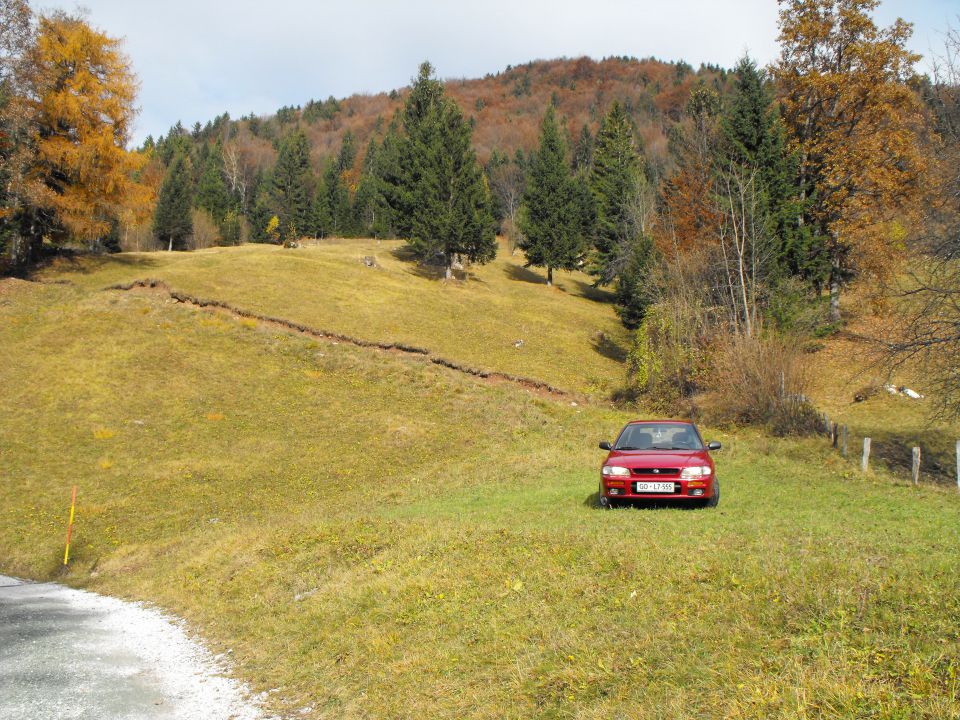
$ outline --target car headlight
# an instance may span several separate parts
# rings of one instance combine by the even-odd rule
[[[704,477],[708,477],[711,473],[711,468],[708,466],[693,466],[691,467],[687,467],[683,469],[680,475],[681,479],[691,479]]]
[[[613,466],[602,466],[602,474],[605,476],[624,477],[630,475],[630,471],[627,467]]]

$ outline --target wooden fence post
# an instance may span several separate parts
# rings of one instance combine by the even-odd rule
[[[841,452],[843,457],[847,457],[848,453],[848,426],[844,424],[841,430]]]
[[[831,427],[831,443],[833,448],[835,449],[838,447],[839,435],[839,428],[838,423],[834,422]]]
[[[914,486],[919,484],[919,479],[921,459],[921,447],[912,447],[912,478]]]
[[[831,427],[829,416],[826,412],[822,415],[826,434],[829,435]]]
[[[956,446],[957,464],[957,475],[958,491],[960,491],[960,441],[958,441]]]
[[[869,465],[869,460],[871,444],[871,439],[865,436],[863,444],[863,453],[862,457],[861,466],[862,472],[867,473]]]

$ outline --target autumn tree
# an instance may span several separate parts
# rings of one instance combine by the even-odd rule
[[[30,55],[31,73],[28,100],[34,115],[33,160],[28,171],[30,201],[38,210],[31,234],[34,244],[47,234],[55,238],[71,237],[91,242],[98,241],[109,233],[133,181],[131,177],[142,161],[138,154],[129,152],[126,147],[135,113],[136,81],[127,58],[121,50],[121,42],[93,28],[79,16],[56,11],[39,18],[36,41]]]
[[[890,28],[878,28],[870,15],[880,0],[780,0],[780,57],[774,70],[784,108],[784,117],[799,158],[799,176],[806,203],[802,220],[824,239],[829,260],[830,317],[837,322],[840,318],[840,296],[843,285],[860,273],[883,279],[891,273],[903,233],[896,225],[910,219],[924,166],[915,131],[922,121],[917,95],[907,85],[918,57],[905,48],[912,32],[911,25],[899,19]]]
[[[587,248],[584,225],[580,213],[579,198],[576,182],[572,174],[567,156],[567,147],[556,119],[554,108],[549,106],[542,122],[539,146],[530,163],[520,216],[520,227],[522,234],[519,245],[526,255],[529,265],[546,268],[548,287],[553,284],[553,269],[575,270],[579,265]]]

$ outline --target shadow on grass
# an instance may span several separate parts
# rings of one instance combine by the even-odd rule
[[[570,283],[576,286],[576,290],[573,293],[591,301],[608,304],[612,304],[615,300],[615,296],[613,292],[593,285],[584,281],[572,278],[564,280],[565,283]]]
[[[602,507],[599,503],[599,491],[587,495],[582,503],[586,507],[598,510],[613,510],[632,509],[649,511],[671,509],[694,510],[705,509],[704,501],[697,500],[691,501],[663,500],[619,500],[609,507]]]
[[[545,276],[535,272],[524,266],[508,263],[504,270],[505,274],[512,280],[534,284],[543,285],[547,284]]]
[[[912,470],[912,448],[918,445],[921,449],[921,481],[952,485],[957,482],[956,473],[956,443],[960,438],[947,431],[928,428],[911,432],[899,432],[895,431],[883,432],[875,430],[871,431],[871,457],[884,462],[892,472],[910,478]],[[850,445],[850,455],[855,461],[859,456],[861,446],[853,442]]]
[[[140,254],[136,256],[126,253],[116,253],[106,254],[72,250],[67,249],[47,254],[30,269],[30,274],[34,275],[45,269],[54,269],[59,272],[81,274],[85,275],[97,272],[109,265],[130,267],[151,268],[159,265],[158,261],[153,257]]]
[[[626,362],[628,354],[628,350],[601,331],[592,338],[591,343],[594,350],[602,356],[620,363]]]
[[[409,246],[403,245],[389,251],[390,255],[397,260],[404,263],[406,272],[414,276],[430,280],[445,280],[445,267],[440,264],[434,264],[421,262]],[[485,284],[486,282],[474,273],[466,269],[461,270],[453,269],[454,280],[467,281]]]

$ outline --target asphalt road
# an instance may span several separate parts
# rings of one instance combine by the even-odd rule
[[[152,609],[51,583],[28,583],[0,575],[0,718],[7,720],[108,720],[112,719],[135,720],[254,720],[261,716],[239,684],[221,675],[214,659],[200,646],[190,640],[180,626]]]

